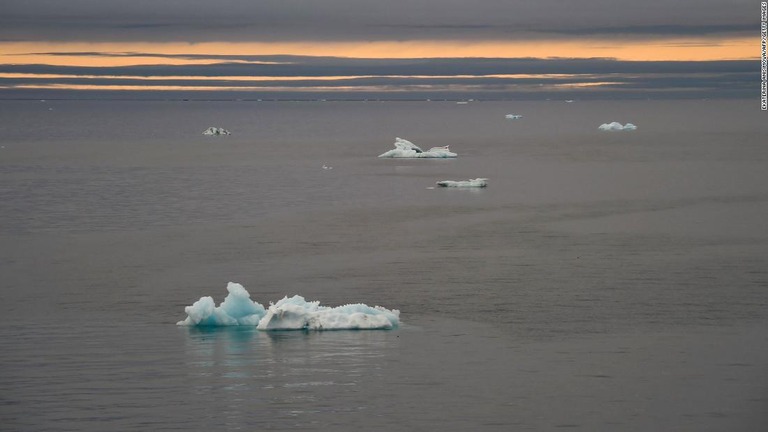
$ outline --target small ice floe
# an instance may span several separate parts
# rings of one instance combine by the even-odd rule
[[[632,131],[637,129],[637,126],[631,123],[627,123],[624,125],[618,122],[613,122],[609,123],[605,123],[599,126],[599,130],[604,131]]]
[[[334,168],[331,166],[329,166],[325,164],[323,164],[322,169],[325,170],[331,170]]]
[[[445,180],[436,182],[437,185],[441,187],[466,188],[480,188],[487,187],[488,182],[488,178],[475,178],[477,179],[472,179],[461,181]]]
[[[507,119],[515,120],[516,119],[520,119],[524,116],[517,114],[506,114],[505,117]]]
[[[228,130],[220,127],[214,127],[212,126],[205,130],[202,134],[208,136],[229,135],[232,133]]]
[[[380,158],[453,158],[457,157],[457,154],[450,151],[448,147],[449,146],[433,147],[426,151],[424,151],[419,147],[407,140],[398,137],[395,141],[395,149],[390,150],[378,156]]]
[[[565,103],[572,103],[575,101],[571,99],[567,99],[569,100],[565,100]]]
[[[383,330],[394,329],[399,326],[399,310],[394,309],[390,310],[380,306],[369,306],[361,303],[332,307],[320,305],[320,301],[306,301],[302,296],[285,297],[281,300],[266,307],[252,300],[249,293],[242,285],[230,282],[227,286],[228,296],[217,306],[211,296],[202,297],[197,301],[184,309],[187,317],[176,324],[180,326],[201,327],[250,326],[260,330]]]

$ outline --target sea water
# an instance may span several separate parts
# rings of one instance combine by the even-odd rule
[[[69,431],[136,430],[623,430],[759,430],[768,427],[768,314],[768,145],[768,122],[753,101],[670,101],[405,102],[80,101],[0,101],[0,374],[0,430]],[[222,327],[176,326],[186,318],[185,308],[206,295],[223,302],[228,282],[241,283],[262,306],[296,294],[330,307],[360,303],[400,311],[399,326],[391,330],[339,331],[262,331],[253,326]],[[398,136],[424,148],[449,145],[457,159],[380,160]],[[487,188],[434,188],[436,181],[480,178],[488,178]],[[601,131],[599,125],[614,122],[636,124],[637,130]],[[208,127],[225,127],[232,135],[204,136]],[[513,122],[504,117],[511,111],[524,116]]]

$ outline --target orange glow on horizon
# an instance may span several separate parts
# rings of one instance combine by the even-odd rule
[[[759,38],[721,39],[677,39],[639,41],[576,40],[504,41],[430,41],[380,42],[230,43],[23,43],[0,42],[0,64],[70,66],[98,68],[145,65],[198,65],[232,62],[252,64],[281,62],[261,62],[257,56],[284,55],[344,57],[366,59],[475,58],[606,58],[624,61],[688,61],[757,60],[759,51]],[[475,78],[491,78],[510,79],[509,83],[496,83],[494,89],[520,91],[583,89],[599,89],[622,84],[599,74],[526,74],[450,75],[450,69],[439,75],[282,76],[259,74],[263,69],[244,76],[168,75],[143,76],[126,74],[102,75],[97,72],[79,71],[72,73],[38,73],[4,72],[0,70],[0,79],[29,79],[26,83],[0,84],[0,88],[33,89],[112,90],[116,91],[149,90],[167,91],[171,90],[262,91],[278,92],[283,91],[488,91],[487,87],[471,82]],[[391,78],[424,79],[424,83],[393,81],[387,84],[355,83],[354,78]],[[82,79],[80,83],[45,83],[46,79]],[[552,82],[542,83],[516,81],[525,78],[550,78]],[[429,82],[441,78],[466,79],[464,83]],[[116,79],[131,80],[120,84],[108,81]],[[556,82],[571,77],[577,82]],[[183,56],[201,56],[188,59]],[[252,62],[246,56],[256,57]]]
[[[496,78],[506,79],[563,78],[598,76],[585,74],[504,74],[456,75],[343,75],[333,76],[329,75],[319,76],[222,76],[178,76],[174,75],[152,76],[122,75],[100,75],[50,74],[20,73],[0,73],[0,78],[16,79],[21,78],[54,79],[68,78],[91,79],[130,79],[140,81],[182,80],[213,81],[237,81],[250,82],[273,81],[303,81],[307,80],[322,81],[332,81],[371,78],[383,78],[446,79]]]
[[[451,58],[474,57],[497,58],[592,58],[599,57],[633,61],[691,61],[753,59],[759,58],[759,38],[747,37],[728,39],[705,39],[677,38],[636,41],[585,40],[493,41],[411,41],[399,42],[391,41],[369,42],[219,43],[58,43],[0,42],[0,64],[39,64],[100,67],[159,64],[209,64],[228,59],[188,59],[168,57],[141,57],[86,55],[65,55],[70,52],[117,53],[145,53],[162,56],[167,55],[292,55],[364,58]],[[43,53],[60,53],[64,55],[48,55]]]

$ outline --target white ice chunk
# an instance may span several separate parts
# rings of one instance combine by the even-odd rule
[[[450,151],[448,146],[437,147],[433,147],[426,151],[424,151],[419,147],[407,140],[397,137],[394,144],[395,149],[390,150],[378,156],[380,158],[453,158],[457,157],[457,154]]]
[[[213,127],[213,126],[206,129],[203,133],[203,135],[213,136],[214,135],[229,135],[232,133],[228,130],[223,128],[217,127]]]
[[[599,126],[600,131],[629,131],[636,130],[638,127],[631,123],[627,123],[624,125],[618,122],[613,122],[609,123],[605,123]]]
[[[248,292],[242,285],[230,282],[227,287],[229,294],[217,308],[211,296],[202,297],[192,305],[185,308],[188,317],[176,324],[182,326],[254,326],[260,330],[334,330],[357,329],[393,329],[399,325],[399,310],[391,310],[378,306],[371,307],[364,304],[354,304],[336,307],[321,306],[318,301],[308,302],[301,296],[286,297],[266,309],[260,304],[251,300]]]
[[[507,119],[512,119],[512,120],[516,119],[520,119],[524,116],[517,114],[506,114],[505,117]]]
[[[307,302],[302,296],[284,297],[277,303],[270,306],[265,317],[260,321],[257,328],[261,330],[328,330],[351,329],[393,329],[399,324],[399,311],[387,309],[379,306],[371,307],[364,304],[354,304],[336,307],[319,306],[319,302]]]
[[[487,187],[488,178],[477,178],[463,181],[444,180],[436,182],[437,185],[443,187],[468,188],[478,188]]]

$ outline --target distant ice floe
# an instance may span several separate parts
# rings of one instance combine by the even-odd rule
[[[445,180],[436,182],[437,185],[441,187],[466,188],[480,188],[487,187],[488,182],[488,178],[477,178],[473,179],[461,181]]]
[[[378,156],[380,158],[453,158],[457,157],[457,154],[450,151],[448,146],[438,147],[433,147],[426,151],[423,150],[409,141],[398,137],[395,141],[395,149],[390,150]]]
[[[600,131],[632,131],[637,129],[637,126],[631,123],[627,123],[624,125],[618,122],[614,122],[610,123],[605,123],[599,126]]]
[[[253,326],[260,330],[359,330],[392,329],[399,327],[399,310],[391,310],[378,306],[371,307],[364,304],[350,304],[336,307],[320,306],[319,301],[309,302],[300,296],[286,297],[267,308],[250,299],[250,294],[241,284],[230,282],[227,286],[228,295],[218,307],[211,296],[202,297],[192,305],[185,307],[186,319],[178,322],[178,326]]]
[[[506,114],[505,117],[506,119],[510,119],[514,120],[516,119],[520,119],[524,116],[517,114]]]
[[[230,131],[226,129],[218,127],[210,127],[201,134],[210,136],[215,135],[231,135]]]

